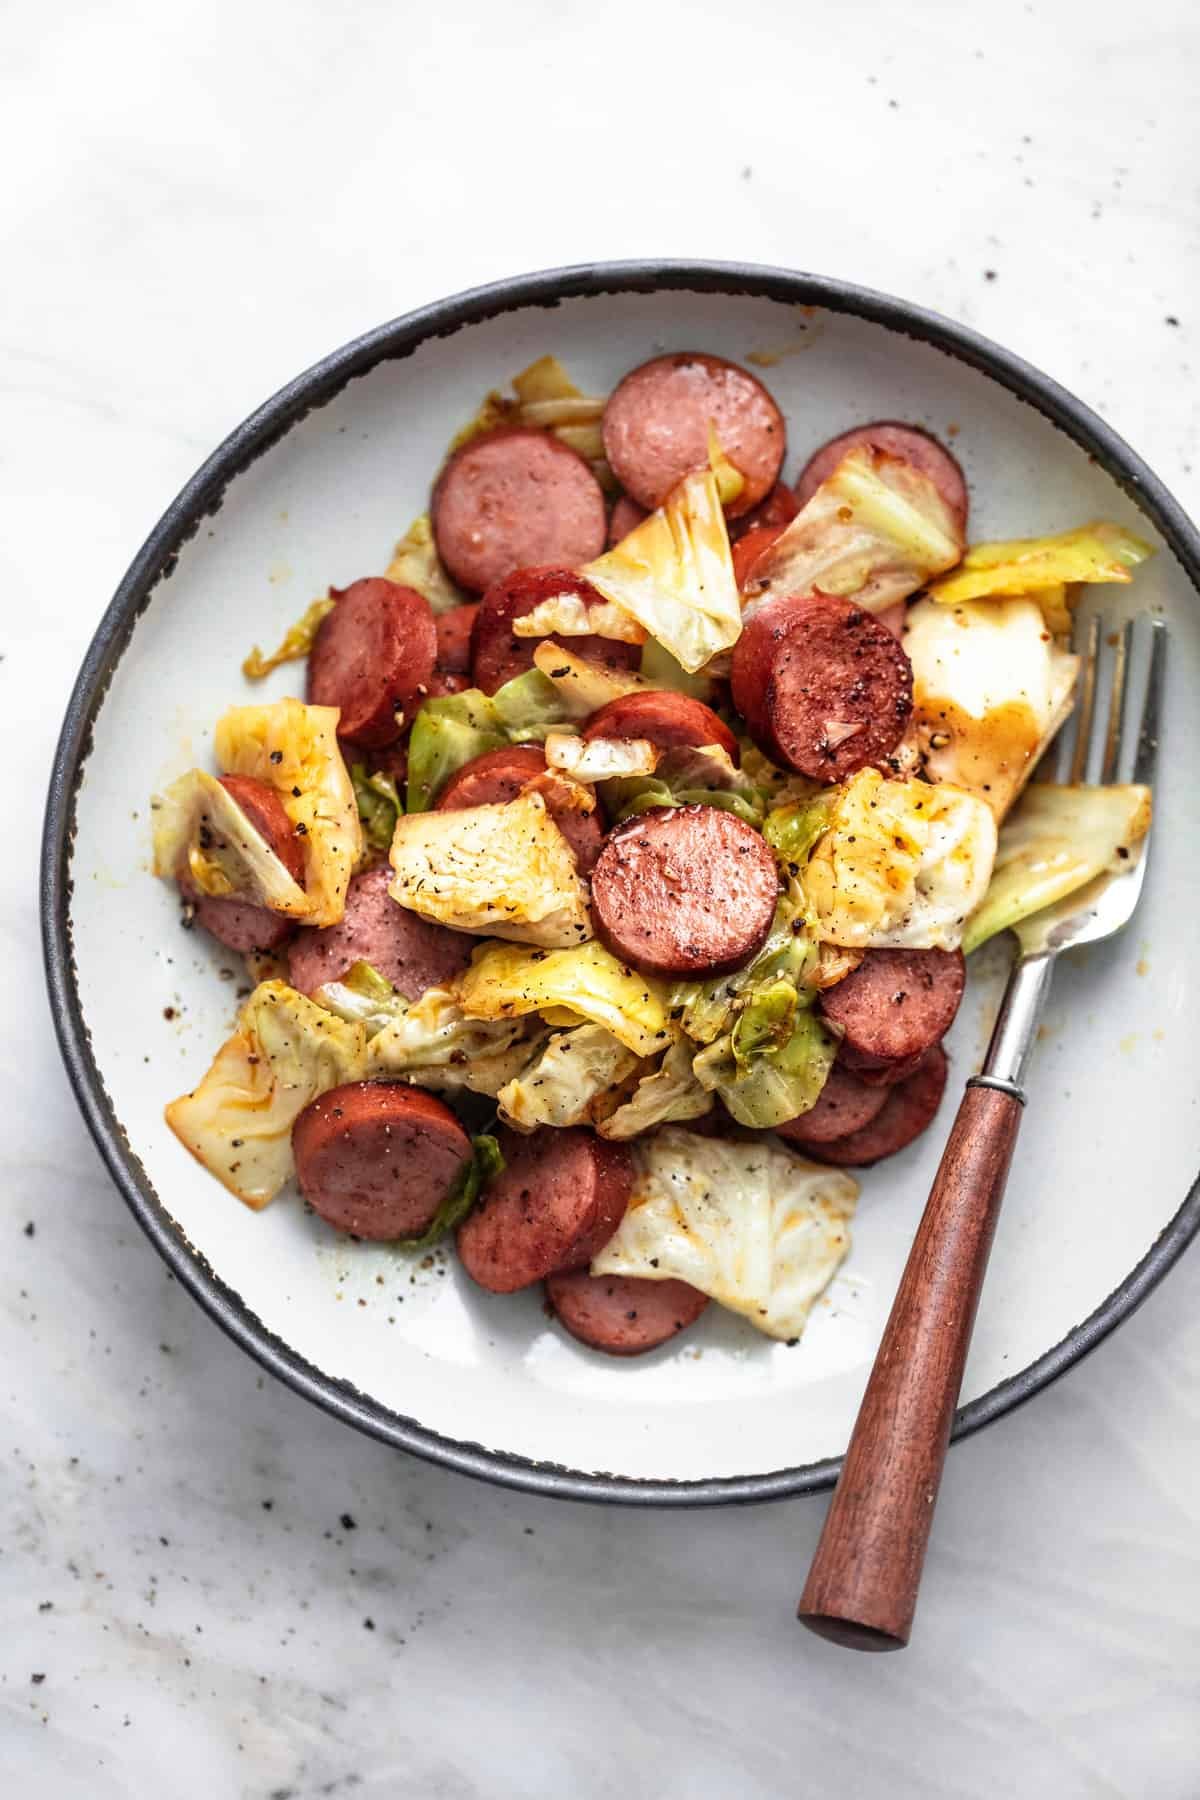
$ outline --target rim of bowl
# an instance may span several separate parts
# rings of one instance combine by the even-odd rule
[[[1073,394],[1019,357],[969,328],[912,303],[833,278],[779,268],[733,262],[640,259],[579,265],[505,278],[458,293],[392,320],[333,351],[281,389],[233,431],[192,477],[159,520],[115,592],[87,651],[69,702],[52,766],[42,845],[41,910],[44,961],[53,1020],[63,1060],[86,1124],[122,1196],[167,1265],[216,1322],[265,1369],[334,1416],[387,1443],[443,1466],[505,1487],[558,1498],[630,1504],[687,1506],[761,1502],[832,1487],[841,1457],[753,1475],[675,1481],[583,1472],[450,1438],[388,1409],[352,1386],[318,1370],[264,1324],[187,1241],[156,1194],[122,1129],[93,1055],[76,982],[69,914],[76,799],[95,723],[115,670],[158,583],[172,574],[181,547],[221,505],[227,486],[307,415],[382,361],[404,358],[430,337],[445,336],[509,311],[571,299],[666,289],[771,299],[853,315],[928,344],[985,374],[1046,417],[1103,467],[1167,542],[1193,584],[1200,589],[1200,532],[1161,481],[1118,434]],[[1136,1309],[1168,1271],[1200,1228],[1200,1176],[1167,1226],[1117,1288],[1054,1347],[956,1413],[953,1436],[960,1439],[1010,1412],[1075,1364]]]

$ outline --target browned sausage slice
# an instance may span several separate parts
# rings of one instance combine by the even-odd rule
[[[343,920],[326,928],[307,927],[298,932],[289,949],[291,984],[309,996],[324,984],[341,980],[356,961],[368,963],[409,1000],[416,1000],[430,987],[447,985],[465,970],[477,940],[423,919],[399,905],[387,894],[392,871],[385,864],[352,877],[347,893]]]
[[[517,569],[490,587],[480,604],[472,635],[472,672],[476,686],[488,695],[534,666],[534,652],[539,642],[546,641],[570,648],[577,655],[610,668],[631,669],[640,659],[640,648],[625,642],[593,635],[576,636],[566,640],[552,634],[546,640],[514,636],[511,622],[529,613],[542,602],[569,593],[589,604],[600,603],[602,598],[591,584],[569,569],[552,565]]]
[[[772,600],[752,615],[734,648],[732,662],[732,697],[760,748],[774,761],[822,782],[836,782],[889,754],[900,741],[912,710],[912,666],[902,646],[887,628],[851,602],[830,596],[815,595]]]
[[[784,417],[766,388],[746,369],[720,358],[695,351],[660,356],[626,374],[607,402],[602,427],[606,458],[622,486],[639,505],[656,509],[682,477],[709,464],[709,423],[714,427],[723,453],[746,480],[742,493],[727,509],[731,517],[747,513],[766,497],[777,480],[787,444]]]
[[[747,513],[731,522],[729,532],[731,543],[737,544],[751,531],[770,527],[778,532],[793,520],[800,509],[800,504],[790,488],[778,481],[765,499]]]
[[[968,490],[961,467],[951,453],[932,435],[918,428],[893,421],[876,421],[847,431],[828,441],[807,461],[795,484],[796,496],[801,506],[805,505],[819,486],[833,474],[838,465],[851,450],[862,445],[907,462],[934,483],[965,537],[968,508]]]
[[[186,871],[181,869],[178,885],[182,894],[193,905],[196,921],[225,947],[242,954],[254,951],[269,952],[283,944],[296,928],[294,920],[253,902],[203,894]],[[269,785],[253,777],[231,774],[218,779],[299,885],[304,883],[303,848],[278,794]]]
[[[356,1082],[333,1089],[310,1103],[298,1116],[291,1133],[297,1176],[303,1195],[318,1214],[337,1229],[367,1240],[389,1240],[417,1236],[426,1231],[472,1155],[470,1140],[446,1105],[423,1090],[396,1083]]]
[[[583,873],[590,871],[600,853],[605,833],[597,807],[587,814],[566,803],[563,778],[547,779],[547,767],[543,751],[535,745],[514,745],[481,754],[462,766],[447,782],[436,803],[438,810],[458,810],[488,804],[508,804],[531,782],[538,782],[549,813],[569,844]]]
[[[589,1347],[614,1355],[631,1356],[656,1348],[695,1322],[708,1304],[708,1297],[683,1281],[672,1279],[660,1281],[621,1276],[592,1276],[583,1271],[549,1276],[546,1283],[547,1297],[558,1319],[570,1334]]]
[[[922,1055],[941,1040],[955,1018],[965,987],[965,964],[961,951],[882,949],[867,951],[858,966],[840,982],[822,992],[819,1000],[825,1017],[842,1032],[841,1058],[849,1067],[874,1069]]]
[[[928,1052],[915,1072],[904,1081],[887,1090],[885,1104],[873,1120],[858,1130],[842,1138],[812,1146],[813,1155],[819,1160],[845,1166],[866,1166],[903,1149],[925,1130],[932,1121],[940,1104],[947,1079],[948,1063],[944,1051],[938,1046]]]
[[[853,1073],[834,1064],[816,1103],[809,1111],[776,1127],[777,1134],[787,1140],[803,1144],[818,1145],[846,1136],[869,1124],[883,1108],[887,1098],[886,1089],[867,1086]]]
[[[581,564],[599,555],[605,546],[607,523],[604,495],[586,460],[547,432],[513,427],[473,438],[451,457],[437,480],[432,501],[433,526],[439,553],[453,579],[469,590],[481,593],[519,567],[543,564]]]
[[[786,526],[766,524],[758,526],[739,537],[731,551],[734,576],[739,593],[743,592],[759,559],[781,535]]]
[[[736,737],[713,710],[697,699],[671,690],[640,690],[609,701],[590,716],[583,728],[583,738],[644,739],[661,748],[721,746],[736,763],[741,753]]]
[[[608,543],[610,547],[619,542],[639,525],[648,515],[647,510],[626,495],[622,495],[615,502],[609,522],[608,535]]]
[[[460,1258],[473,1281],[491,1292],[507,1293],[526,1287],[558,1270],[584,1266],[616,1229],[627,1205],[633,1182],[633,1159],[624,1145],[605,1142],[584,1128],[540,1128],[527,1137],[505,1129],[499,1135],[505,1166],[459,1229],[456,1241]]]
[[[758,832],[728,811],[702,804],[645,813],[611,833],[592,874],[593,913],[598,936],[618,958],[646,972],[669,976],[701,977],[738,968],[757,953],[769,932],[778,896],[778,877],[772,851]]]
[[[469,674],[471,660],[471,636],[477,609],[477,602],[451,608],[435,617],[438,668],[447,674]]]
[[[338,603],[321,624],[308,661],[308,696],[311,703],[341,708],[338,735],[369,748],[394,742],[411,722],[426,693],[435,665],[437,642],[433,614],[426,599],[414,590],[378,577],[359,581],[334,596]]]
[[[883,1090],[909,1077],[921,1063],[925,1052],[921,1052],[895,1060],[879,1061],[862,1056],[850,1049],[841,1049],[839,1056],[840,1064],[870,1089]]]

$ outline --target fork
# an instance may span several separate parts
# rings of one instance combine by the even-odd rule
[[[1145,875],[1147,842],[1123,872],[1107,875],[1015,927],[1018,947],[981,1072],[969,1079],[889,1316],[800,1604],[798,1617],[811,1631],[848,1647],[878,1651],[903,1648],[909,1639],[928,1539],[974,1319],[1026,1094],[1025,1073],[1057,956],[1069,948],[1099,942],[1123,928],[1134,912]],[[1152,785],[1160,730],[1167,638],[1165,623],[1143,614],[1150,638],[1137,739],[1131,756],[1124,756],[1135,621],[1110,636],[1097,616],[1075,626],[1075,647],[1081,658],[1075,736],[1056,751],[1058,769],[1075,785],[1089,776],[1112,784],[1123,764],[1132,764],[1125,779]],[[1114,647],[1107,709],[1096,707],[1102,639]]]

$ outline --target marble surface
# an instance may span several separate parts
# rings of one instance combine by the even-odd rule
[[[687,1516],[572,1508],[500,1493],[388,1452],[308,1408],[233,1349],[166,1273],[117,1198],[78,1119],[54,1046],[40,982],[34,873],[45,773],[70,683],[103,604],[152,521],[209,448],[260,399],[330,346],[411,305],[500,273],[603,255],[702,254],[777,262],[850,276],[958,315],[1041,364],[1099,408],[1192,507],[1200,506],[1200,418],[1191,363],[1200,329],[1194,83],[1200,24],[1185,0],[1147,0],[1134,14],[1065,0],[983,11],[935,0],[903,16],[879,0],[783,9],[769,0],[687,8],[442,5],[435,25],[411,8],[194,2],[53,8],[10,0],[0,90],[2,289],[0,293],[0,718],[7,783],[0,912],[7,1006],[0,1046],[0,1760],[6,1791],[39,1800],[492,1796],[971,1797],[1192,1797],[1200,1738],[1199,1259],[1190,1255],[1133,1321],[1046,1395],[952,1453],[913,1647],[899,1658],[853,1658],[801,1633],[790,1617],[825,1503]]]

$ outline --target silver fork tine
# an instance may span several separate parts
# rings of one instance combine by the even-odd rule
[[[1151,641],[1150,658],[1132,778],[1135,783],[1153,785],[1161,722],[1168,631],[1165,620],[1155,618],[1150,621]]]
[[[1122,745],[1126,699],[1126,687],[1133,630],[1133,620],[1128,620],[1122,628],[1115,645],[1110,692],[1107,732],[1099,781],[1107,785],[1115,780]]]
[[[1079,699],[1076,710],[1076,731],[1073,754],[1067,780],[1070,785],[1077,785],[1085,780],[1087,772],[1093,722],[1096,682],[1096,674],[1100,637],[1100,619],[1094,614],[1086,623],[1082,648],[1077,647],[1082,658]]]

